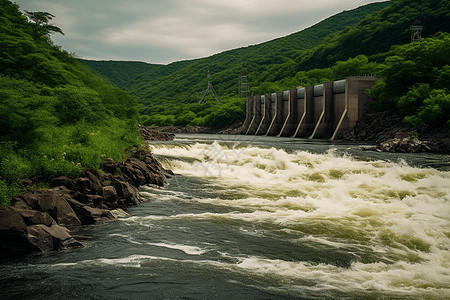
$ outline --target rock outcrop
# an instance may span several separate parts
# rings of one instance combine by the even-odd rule
[[[83,246],[70,235],[70,230],[82,225],[115,220],[116,218],[130,216],[123,210],[132,205],[136,205],[146,200],[139,196],[138,187],[147,184],[161,186],[166,185],[166,178],[174,174],[166,169],[147,151],[136,151],[132,157],[121,164],[110,159],[104,161],[102,168],[105,174],[101,174],[95,169],[84,171],[76,181],[65,176],[51,178],[47,181],[52,188],[48,190],[38,190],[30,189],[25,193],[14,198],[12,207],[0,207],[0,254],[5,255],[19,255],[29,253],[33,251],[47,251],[78,247]],[[43,180],[42,176],[23,181],[31,184],[38,180]]]
[[[164,133],[159,130],[156,128],[139,125],[139,129],[140,133],[144,140],[153,141],[169,141],[174,139],[175,135],[171,133]]]
[[[377,145],[374,147],[365,147],[364,150],[372,150],[390,152],[421,152],[450,153],[450,129],[447,125],[437,126],[433,126],[423,122],[417,126],[412,127],[402,122],[403,117],[396,112],[391,110],[381,112],[377,112],[367,108],[362,118],[357,121],[353,131],[343,133],[341,139],[367,143]]]
[[[390,139],[386,141],[380,143],[376,146],[372,147],[363,147],[363,150],[371,150],[381,152],[394,152],[409,153],[426,152],[430,152],[432,151],[429,146],[430,142],[426,141],[422,141],[415,137],[406,137],[402,139],[396,138]]]

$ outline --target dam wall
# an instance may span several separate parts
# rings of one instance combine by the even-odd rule
[[[319,85],[302,87],[258,96],[247,97],[246,106],[246,116],[241,133],[251,135],[285,136],[324,139],[335,139],[339,132],[352,130],[358,120],[362,115],[366,104],[372,99],[364,92],[373,87],[378,79],[377,77],[355,76],[343,80],[327,82]]]

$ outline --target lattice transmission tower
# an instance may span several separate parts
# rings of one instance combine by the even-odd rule
[[[421,33],[423,29],[423,26],[411,25],[410,29],[411,33],[411,43],[414,42],[419,42],[421,38]],[[416,21],[415,24],[419,23],[421,21]]]
[[[210,73],[208,70],[207,74],[208,84],[207,88],[204,92],[202,97],[199,102],[200,105],[204,100],[206,96],[208,91],[212,91],[211,92],[215,98],[217,102],[220,102],[220,98],[218,97],[210,80]]]
[[[242,98],[246,98],[248,94],[249,85],[248,81],[248,77],[245,71],[243,70],[239,78],[239,96]]]

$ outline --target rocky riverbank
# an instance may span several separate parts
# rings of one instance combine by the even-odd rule
[[[146,200],[139,196],[138,187],[144,185],[164,186],[167,178],[173,175],[171,171],[165,170],[149,151],[135,150],[132,157],[121,164],[110,159],[105,160],[100,172],[94,169],[85,171],[76,181],[65,176],[47,179],[52,189],[42,190],[28,189],[27,192],[14,198],[12,207],[0,207],[0,255],[19,255],[39,251],[57,250],[67,248],[82,247],[84,246],[70,235],[71,230],[76,230],[79,226],[114,220],[121,216],[129,216],[124,210],[131,205],[136,205]],[[44,179],[41,175],[24,181],[25,184],[32,184]]]
[[[372,147],[364,147],[363,150],[372,150],[382,152],[421,152],[450,153],[450,129],[447,125],[435,126],[429,125],[423,122],[417,126],[410,126],[403,123],[403,117],[396,112],[391,110],[379,112],[367,108],[362,118],[358,120],[353,131],[344,133],[341,139],[367,143],[375,145]]]
[[[174,139],[175,135],[176,134],[170,133],[165,133],[160,130],[160,128],[148,127],[140,125],[138,125],[139,130],[141,135],[144,140],[151,141],[169,141]]]
[[[196,126],[173,126],[173,125],[165,127],[144,127],[148,130],[163,133],[161,134],[174,133],[193,133],[216,134],[241,134],[241,130],[243,123],[244,119],[237,117],[227,124],[227,125],[219,127]]]

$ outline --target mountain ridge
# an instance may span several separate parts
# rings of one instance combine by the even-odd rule
[[[150,63],[129,61],[130,64],[137,63],[146,64],[148,69],[146,72],[138,72],[132,76],[125,75],[126,79],[116,78],[117,70],[121,64],[128,61],[100,61],[82,60],[89,66],[108,78],[119,87],[127,90],[142,99],[143,97],[136,92],[130,91],[130,86],[136,84],[144,73],[154,72],[147,75],[146,82],[150,82],[152,79],[170,75],[192,64],[207,62],[208,64],[213,65],[209,69],[213,74],[224,70],[225,69],[216,68],[211,60],[218,59],[225,56],[230,63],[236,61],[241,64],[245,60],[254,61],[253,57],[255,52],[271,52],[279,54],[273,56],[271,60],[261,61],[257,61],[258,65],[271,65],[283,62],[287,59],[293,59],[299,55],[304,51],[320,44],[321,41],[332,32],[338,31],[355,24],[361,20],[370,12],[387,7],[390,1],[384,1],[367,4],[353,9],[340,12],[302,30],[291,34],[258,44],[227,50],[207,57],[185,60],[176,61],[168,64],[154,64]],[[200,81],[209,68],[203,68],[197,77]],[[249,69],[253,66],[248,66],[242,65],[242,69],[234,76],[238,76],[243,69]],[[237,52],[248,52],[237,55],[243,57],[235,57]]]

